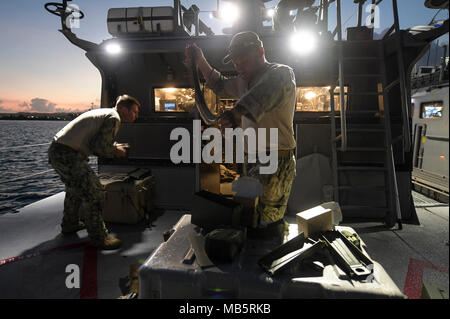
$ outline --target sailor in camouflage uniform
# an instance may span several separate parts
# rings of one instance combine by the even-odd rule
[[[196,63],[205,78],[209,87],[220,96],[233,96],[239,99],[234,108],[223,113],[218,120],[222,128],[241,126],[244,131],[248,128],[254,128],[257,136],[259,128],[266,128],[266,143],[268,150],[278,150],[278,168],[274,174],[261,174],[259,168],[263,165],[258,162],[244,164],[244,174],[259,180],[263,186],[263,193],[260,198],[257,210],[260,221],[260,228],[266,228],[273,225],[284,225],[283,219],[295,173],[295,157],[294,153],[296,145],[293,129],[293,121],[296,99],[296,85],[295,76],[292,69],[288,66],[275,63],[268,63],[265,58],[263,45],[257,34],[253,32],[242,32],[234,35],[223,62],[228,64],[231,60],[239,76],[227,78],[211,67],[206,60],[201,49],[194,45],[186,47],[186,53],[188,60],[192,49],[196,57]],[[276,128],[278,132],[278,145],[270,145],[269,128]]]
[[[140,105],[136,99],[124,94],[118,98],[115,108],[104,108],[92,110],[84,113],[72,121],[56,134],[48,151],[49,161],[59,175],[66,187],[66,195],[64,203],[64,214],[61,225],[63,234],[73,233],[86,227],[91,241],[94,246],[104,249],[117,249],[122,241],[109,235],[102,217],[102,211],[104,203],[104,193],[98,177],[88,164],[88,157],[92,155],[105,157],[109,156],[122,157],[126,156],[126,151],[121,145],[115,144],[113,140],[119,129],[121,122],[130,123],[137,119]],[[84,222],[79,220],[84,217]]]

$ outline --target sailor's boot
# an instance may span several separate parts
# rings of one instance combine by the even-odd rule
[[[67,224],[62,225],[62,234],[67,235],[78,232],[86,227],[84,222],[80,221],[79,220],[78,224],[66,225]]]
[[[117,249],[121,246],[122,242],[121,240],[110,235],[108,235],[103,239],[93,240],[91,241],[91,245],[100,249],[105,250],[113,250]]]

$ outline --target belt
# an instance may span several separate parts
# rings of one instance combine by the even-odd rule
[[[86,156],[83,152],[79,151],[76,150],[67,145],[59,143],[55,141],[53,141],[49,149],[49,152],[67,151],[72,153],[76,153],[83,154],[86,158],[86,160],[88,160],[88,156]]]
[[[289,150],[278,150],[278,158],[289,158],[294,155],[295,151],[295,149],[291,149]],[[245,155],[246,159],[248,156],[247,152]]]

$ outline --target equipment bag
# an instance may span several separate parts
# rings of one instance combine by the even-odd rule
[[[105,192],[105,202],[103,210],[103,219],[107,222],[131,224],[136,224],[144,218],[148,218],[154,209],[153,197],[154,189],[154,180],[153,176],[148,176],[149,172],[140,174],[136,170],[127,174],[119,174],[103,173],[98,176]]]

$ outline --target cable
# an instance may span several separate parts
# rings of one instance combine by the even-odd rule
[[[50,142],[48,143],[37,144],[27,145],[11,147],[1,148],[0,147],[0,151],[4,150],[8,150],[22,148],[32,147],[46,145],[52,144]]]
[[[25,178],[29,178],[35,176],[44,174],[54,170],[55,169],[51,169],[44,171],[30,175],[24,176],[14,179],[8,180],[8,182],[20,180]]]
[[[53,168],[48,170],[43,171],[30,175],[23,176],[13,179],[9,179],[8,182],[14,182],[18,180],[25,179],[23,178],[28,178],[44,174],[54,170]],[[95,160],[89,159],[88,164],[95,164]]]
[[[436,14],[435,14],[431,20],[428,24],[429,25],[431,25],[436,21],[434,20],[438,14],[443,10],[441,9],[439,9]]]
[[[344,26],[348,23],[350,19],[354,17],[354,16],[358,11],[357,9],[344,23],[342,26],[342,27],[346,27]]]

